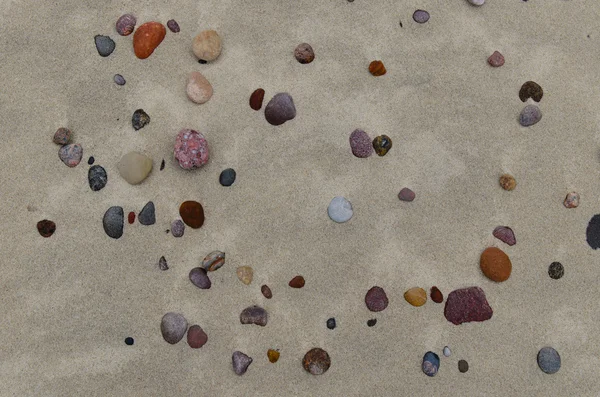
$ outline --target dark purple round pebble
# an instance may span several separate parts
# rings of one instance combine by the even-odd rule
[[[401,189],[401,190],[398,195],[399,199],[402,201],[412,202],[415,199],[416,195],[411,189],[404,187],[406,188]]]
[[[413,18],[415,22],[422,24],[428,22],[429,18],[430,20],[430,15],[427,11],[423,10],[416,10],[413,14]]]
[[[189,278],[192,283],[197,287],[201,289],[210,289],[211,285],[211,282],[209,278],[205,269],[198,267],[192,269],[189,274]]]
[[[377,312],[383,311],[387,307],[389,302],[386,294],[382,287],[374,286],[367,293],[365,297],[365,302],[367,307],[370,311]]]
[[[177,22],[173,19],[172,19],[168,21],[167,22],[167,26],[171,32],[176,33],[180,32],[180,27]]]
[[[135,16],[131,14],[123,14],[117,21],[115,26],[117,31],[119,35],[124,36],[131,34],[134,30],[137,21]]]
[[[351,150],[354,156],[361,158],[365,158],[370,157],[374,150],[371,139],[365,131],[360,129],[356,129],[350,135],[349,139]]]
[[[271,299],[273,295],[272,296],[272,292],[269,286],[267,285],[262,285],[261,288],[261,292],[266,299]]]
[[[126,81],[123,76],[119,74],[115,74],[113,79],[116,84],[120,86],[122,86],[126,84]]]
[[[277,126],[295,118],[296,114],[296,109],[292,97],[287,93],[277,93],[267,104],[264,111],[267,122],[272,125]]]

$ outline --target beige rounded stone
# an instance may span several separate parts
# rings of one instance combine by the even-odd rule
[[[213,89],[210,83],[201,73],[195,71],[190,73],[187,84],[186,91],[188,97],[191,101],[195,103],[202,104],[206,102],[211,98],[213,93]]]
[[[132,185],[139,184],[148,176],[151,171],[153,166],[153,162],[151,158],[139,152],[129,152],[122,157],[117,166],[119,172],[122,178]]]
[[[248,285],[252,282],[253,278],[253,269],[249,266],[242,266],[237,268],[236,273],[238,277],[244,284]]]
[[[404,297],[407,302],[414,306],[419,307],[425,304],[427,300],[427,294],[425,290],[419,287],[415,287],[408,290],[404,293]]]
[[[221,39],[215,30],[206,30],[199,33],[193,40],[193,52],[198,59],[203,60],[209,62],[217,59],[221,52]]]

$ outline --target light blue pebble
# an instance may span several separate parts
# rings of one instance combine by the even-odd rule
[[[330,218],[334,221],[338,223],[342,223],[346,222],[351,219],[353,215],[353,211],[351,203],[345,198],[341,196],[335,196],[331,201],[328,207],[328,214]]]

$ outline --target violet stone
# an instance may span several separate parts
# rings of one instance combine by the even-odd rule
[[[134,30],[137,20],[135,16],[131,14],[124,14],[118,19],[115,25],[116,30],[120,36],[125,36],[131,34]]]
[[[504,226],[499,226],[495,228],[493,232],[493,236],[497,238],[510,246],[512,246],[516,244],[516,238],[513,231],[510,227]]]
[[[83,152],[83,147],[79,144],[69,144],[61,147],[58,152],[59,157],[64,164],[71,168],[77,166],[80,162],[82,158]]]
[[[174,237],[182,237],[184,234],[185,229],[185,225],[183,221],[179,219],[175,220],[171,223],[171,232]]]
[[[187,170],[198,168],[204,165],[209,161],[209,155],[208,144],[203,134],[197,131],[189,129],[183,129],[177,134],[174,150],[174,156],[179,162],[180,167]]]
[[[265,119],[272,125],[280,125],[295,118],[296,114],[296,109],[292,97],[287,93],[278,93],[268,103],[265,108]]]
[[[378,312],[382,311],[387,307],[389,302],[386,294],[383,288],[375,286],[369,290],[365,296],[365,303],[368,309],[373,312]]]
[[[539,122],[542,118],[542,113],[538,106],[531,104],[524,108],[519,116],[519,121],[522,126],[526,127],[531,126]]]
[[[423,10],[416,10],[413,14],[413,20],[418,23],[422,24],[428,22],[429,18],[430,20],[430,15],[427,11]]]
[[[374,150],[372,146],[372,142],[369,136],[365,131],[360,129],[355,129],[351,134],[349,139],[352,152],[356,157],[363,158],[370,157]]]
[[[241,324],[253,324],[261,326],[266,326],[268,319],[268,314],[264,308],[255,305],[246,308],[241,312],[240,316],[240,320]]]
[[[234,372],[238,375],[242,375],[246,372],[248,367],[252,363],[253,359],[247,355],[239,351],[235,351],[232,356],[232,363]]]
[[[456,325],[462,324],[462,323],[475,321],[479,322],[487,320],[491,318],[494,312],[487,301],[484,291],[479,287],[470,287],[452,291],[447,298],[444,313],[446,319]]]
[[[180,27],[177,22],[173,19],[172,19],[168,21],[167,22],[167,26],[171,32],[176,33],[180,32]]]
[[[205,269],[198,267],[191,269],[189,274],[189,278],[192,283],[197,287],[201,289],[210,289],[211,285],[211,282],[209,278]]]
[[[415,192],[410,189],[405,187],[406,188],[401,189],[401,190],[398,195],[399,199],[402,201],[412,202],[415,198],[416,196]]]

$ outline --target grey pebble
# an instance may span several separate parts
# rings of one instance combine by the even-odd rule
[[[126,84],[126,80],[125,79],[122,75],[118,74],[115,74],[114,77],[114,81],[116,84],[121,86]]]
[[[197,287],[201,289],[210,289],[211,285],[211,282],[209,278],[205,269],[198,267],[191,269],[189,274],[189,278],[192,283]]]
[[[422,365],[422,371],[428,376],[432,377],[436,375],[438,371],[440,364],[439,356],[433,352],[429,351],[424,355]]]
[[[183,221],[179,219],[175,220],[171,223],[171,232],[174,237],[182,237],[184,234],[185,229],[185,225]]]
[[[522,126],[527,127],[535,124],[539,122],[542,118],[542,113],[539,107],[535,105],[531,104],[525,107],[522,111],[519,116],[519,122]]]
[[[105,57],[109,56],[113,52],[115,48],[115,43],[109,36],[98,35],[94,36],[96,48],[100,56]]]
[[[219,181],[222,186],[231,186],[234,182],[236,178],[236,173],[234,169],[230,168],[229,168],[222,171],[219,178]]]
[[[247,355],[239,351],[235,351],[232,356],[232,363],[234,372],[238,375],[243,375],[247,370],[250,364],[252,363],[253,359]]]
[[[427,11],[423,10],[416,10],[413,14],[413,20],[418,23],[422,24],[428,22],[429,18],[430,20],[430,15]]]
[[[161,323],[161,332],[163,337],[167,342],[171,344],[175,344],[179,342],[183,337],[187,331],[188,323],[184,316],[178,313],[169,312],[165,314],[162,318]]]
[[[296,109],[292,97],[287,93],[278,93],[271,99],[265,108],[265,119],[272,125],[280,125],[286,122],[286,121],[294,119],[296,115]]]
[[[138,216],[138,218],[139,222],[143,225],[151,225],[155,224],[156,220],[155,213],[155,207],[153,202],[149,201],[143,208],[140,212]]]
[[[557,373],[561,366],[561,359],[559,353],[554,349],[550,347],[543,347],[538,353],[537,359],[540,369],[544,372],[548,374],[552,374]]]
[[[264,308],[255,305],[246,308],[241,312],[240,316],[240,320],[241,324],[253,324],[261,326],[266,326],[268,319],[268,314]]]
[[[449,357],[451,355],[451,351],[449,347],[447,346],[446,345],[443,349],[443,354],[445,357]]]
[[[166,259],[164,256],[161,256],[160,260],[159,258],[159,264],[158,262],[159,269],[164,271],[169,269]]]
[[[124,212],[122,207],[118,206],[111,206],[105,213],[103,219],[103,226],[106,233],[109,237],[116,239],[120,238],[123,234],[124,222]]]
[[[102,166],[98,165],[93,165],[88,172],[88,179],[89,185],[92,191],[98,191],[105,187],[107,183],[107,175],[106,170]]]
[[[334,221],[338,223],[342,223],[346,222],[351,219],[353,215],[353,211],[351,203],[345,198],[341,196],[335,196],[331,201],[328,207],[328,214],[330,218]]]

